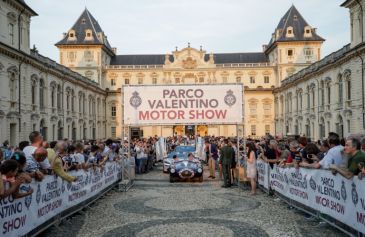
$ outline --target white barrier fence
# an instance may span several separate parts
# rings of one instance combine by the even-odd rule
[[[365,233],[365,180],[359,180],[357,176],[351,179],[346,179],[339,174],[333,175],[330,171],[326,170],[295,168],[281,168],[275,165],[273,169],[266,163],[259,159],[257,160],[258,178],[259,184],[268,189],[269,187],[284,196],[290,199],[298,202],[306,206],[329,216],[347,225],[361,233]]]
[[[15,199],[8,197],[4,199],[0,199],[0,236],[12,237],[25,235],[31,231],[57,215],[97,195],[102,191],[112,185],[119,180],[121,168],[119,163],[115,162],[108,162],[103,170],[90,168],[88,171],[81,170],[77,171],[71,171],[70,174],[78,177],[77,182],[69,183],[56,176],[46,176],[42,182],[33,181],[31,184],[23,185],[19,188],[24,191],[30,188],[34,190],[32,195],[19,199]]]

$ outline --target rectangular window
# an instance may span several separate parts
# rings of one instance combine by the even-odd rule
[[[138,84],[143,84],[143,78],[138,78]]]
[[[175,83],[178,84],[180,83],[180,78],[175,78]]]
[[[9,23],[9,32],[10,44],[13,45],[14,43],[14,25],[11,23]]]
[[[351,100],[351,82],[349,79],[347,82],[347,99],[350,100]]]
[[[270,82],[269,76],[264,76],[264,83],[266,84],[270,83],[269,80]]]
[[[241,77],[236,77],[236,81],[237,83],[241,83]]]
[[[157,78],[152,78],[152,84],[157,84]]]
[[[111,115],[112,117],[116,117],[116,108],[117,107],[113,106],[111,108]]]
[[[250,83],[253,84],[255,83],[255,78],[256,77],[252,76],[250,78]]]
[[[251,125],[251,135],[256,136],[256,125]]]
[[[116,127],[111,127],[111,134],[112,138],[115,138],[116,136]]]
[[[204,83],[204,78],[202,77],[199,78],[199,83]]]
[[[264,111],[264,115],[270,115],[271,113],[271,105],[269,104],[265,104],[263,105]]]
[[[130,84],[130,80],[129,79],[125,79],[125,83],[126,85]]]
[[[271,133],[270,126],[271,125],[265,125],[265,134],[270,134]]]
[[[223,83],[227,83],[228,81],[227,77],[223,77]]]
[[[351,124],[350,120],[347,120],[347,123],[348,133],[351,133]]]
[[[292,49],[288,49],[287,51],[287,55],[288,57],[292,57],[294,54],[294,50]]]
[[[305,50],[304,48],[304,53],[306,57],[311,57],[313,54],[313,49],[311,48],[306,48]]]
[[[69,52],[68,51],[67,56],[70,62],[74,62],[76,58],[76,53],[74,52]]]
[[[328,104],[332,103],[331,102],[331,88],[329,84],[327,87],[327,96]]]
[[[255,108],[250,108],[250,114],[252,115],[256,115],[257,113],[257,109]]]
[[[116,84],[115,79],[111,79],[111,86],[115,86]]]
[[[94,56],[92,51],[85,51],[84,53],[84,57],[86,62],[91,62],[92,61]]]

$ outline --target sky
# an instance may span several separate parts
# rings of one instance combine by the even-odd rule
[[[31,24],[31,46],[35,45],[40,53],[54,60],[59,61],[58,49],[53,45],[62,39],[62,34],[70,29],[86,7],[100,24],[112,47],[116,47],[119,54],[164,54],[169,53],[177,47],[181,49],[187,46],[189,41],[192,47],[199,49],[200,45],[209,53],[254,52],[261,52],[263,44],[268,43],[274,30],[281,18],[293,3],[312,28],[317,28],[317,33],[325,39],[322,49],[322,57],[339,49],[350,42],[350,26],[348,9],[339,6],[345,0],[304,0],[181,0],[52,0],[26,0],[27,4],[37,12],[39,16],[33,17]]]

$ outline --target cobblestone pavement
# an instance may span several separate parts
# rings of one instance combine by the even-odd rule
[[[315,227],[315,223],[306,220],[303,214],[292,209],[282,202],[275,201],[270,197],[259,191],[257,196],[250,196],[248,191],[243,191],[237,188],[224,189],[220,187],[222,182],[218,180],[205,179],[203,183],[169,183],[167,174],[162,174],[162,167],[158,166],[154,171],[137,177],[134,187],[126,193],[112,191],[82,214],[76,215],[68,221],[64,221],[58,228],[52,227],[41,235],[56,237],[61,236],[72,237],[76,236],[80,237],[99,236],[107,237],[118,236],[134,236],[138,237],[157,236],[165,237],[184,236],[194,237],[237,236],[257,237],[262,236],[291,236],[295,237],[330,236],[346,236],[330,226],[320,227]]]

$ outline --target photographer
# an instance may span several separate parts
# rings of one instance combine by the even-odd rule
[[[68,164],[65,164],[65,160],[63,159],[66,155],[67,145],[65,142],[61,141],[57,143],[56,148],[56,155],[54,160],[53,161],[52,166],[54,173],[60,177],[64,180],[69,181],[67,182],[72,182],[76,180],[76,177],[69,175],[65,170],[68,166]]]
[[[340,145],[340,139],[338,134],[334,133],[329,133],[328,141],[330,146],[330,148],[328,152],[320,162],[313,163],[311,164],[303,162],[299,163],[301,167],[310,168],[321,169],[319,168],[325,169],[329,169],[331,164],[335,164],[335,165],[339,166],[343,163],[342,156],[343,146]]]
[[[279,153],[277,149],[277,144],[276,140],[270,140],[267,151],[261,150],[265,152],[263,152],[263,160],[270,165],[271,169],[273,168],[274,164],[278,163],[280,161],[279,158],[280,157]]]

